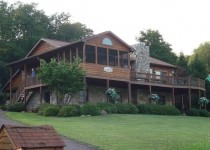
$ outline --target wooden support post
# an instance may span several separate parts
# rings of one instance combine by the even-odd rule
[[[86,92],[87,88],[86,77],[84,77],[83,83],[84,81],[83,91],[83,95],[84,93],[83,98],[83,102],[86,102],[87,100],[87,96],[86,98],[87,94]]]
[[[121,66],[120,65],[120,55],[118,50],[117,52],[117,56],[118,54],[117,59],[118,57],[117,64],[118,62],[117,66],[119,67],[123,67]]]
[[[131,96],[131,84],[132,83],[128,82],[128,96],[129,94],[128,101],[130,103],[132,103]]]
[[[10,74],[10,101],[12,101],[12,68],[11,67],[9,68]]]
[[[181,102],[182,110],[181,108],[183,114],[184,112],[184,102],[183,93],[181,96]]]
[[[172,88],[172,101],[174,107],[175,105],[175,99],[174,88]]]
[[[85,48],[85,43],[83,46],[83,58],[82,62],[85,63],[86,62],[85,59],[86,61]]]
[[[128,58],[127,56],[128,64],[128,68],[131,68],[130,57],[129,52],[128,54]]]
[[[27,68],[25,63],[24,65],[24,75],[23,88],[27,87],[26,86],[27,76],[27,72],[26,74],[27,70],[26,72]]]
[[[149,94],[152,94],[152,89],[150,84],[149,87]]]
[[[191,89],[189,88],[188,92],[189,104],[189,109],[191,109]]]
[[[24,103],[26,103],[26,98],[27,94],[26,96],[26,90],[24,88]]]
[[[64,50],[63,53],[63,59],[65,63],[66,61],[66,50]]]
[[[107,64],[109,67],[109,49],[107,49]]]
[[[97,51],[97,47],[95,45],[95,64],[98,64],[98,58]]]
[[[43,103],[42,102],[42,97],[43,95],[42,90],[42,86],[40,86],[40,99],[39,104]]]
[[[107,88],[106,91],[109,87],[109,79],[107,79],[107,86],[106,84]],[[109,99],[107,95],[107,102],[109,102]]]

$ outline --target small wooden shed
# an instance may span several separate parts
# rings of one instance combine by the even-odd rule
[[[1,129],[0,130],[0,150],[64,150],[65,144],[63,140],[52,126],[26,126],[6,125],[2,125]]]

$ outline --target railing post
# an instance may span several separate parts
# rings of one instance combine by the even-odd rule
[[[151,81],[151,75],[153,74],[149,74],[148,78],[150,78],[148,80],[150,84]]]
[[[11,67],[9,68],[10,74],[10,101],[12,101],[12,68]]]
[[[172,76],[171,79],[171,84],[174,85],[174,76]]]
[[[188,86],[192,85],[191,84],[191,82],[190,84],[191,80],[189,76],[188,78]]]

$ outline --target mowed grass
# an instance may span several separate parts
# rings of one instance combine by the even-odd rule
[[[88,117],[74,117],[68,118],[52,117],[48,117],[40,116],[36,114],[32,113],[19,113],[9,112],[5,114],[10,118],[17,121],[30,125],[50,125],[54,126],[57,131],[61,134],[67,137],[99,147],[100,149],[109,150],[210,150],[210,118],[200,117],[174,116],[145,115],[123,115],[117,114],[104,116]]]

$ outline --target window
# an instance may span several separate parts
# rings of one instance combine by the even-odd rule
[[[126,52],[120,51],[119,56],[120,54],[120,67],[124,68],[128,68],[128,53]]]
[[[118,55],[117,50],[109,49],[109,65],[112,66],[118,66]]]
[[[107,49],[106,48],[98,47],[97,48],[97,57],[98,61],[97,59],[98,64],[107,65]]]
[[[95,47],[94,46],[86,45],[85,49],[86,61],[86,62],[91,63],[95,63],[96,61]]]
[[[102,41],[103,46],[104,45],[113,46],[111,39],[108,38],[104,38]]]
[[[156,79],[164,79],[164,77],[165,77],[167,73],[163,71],[155,71]]]

